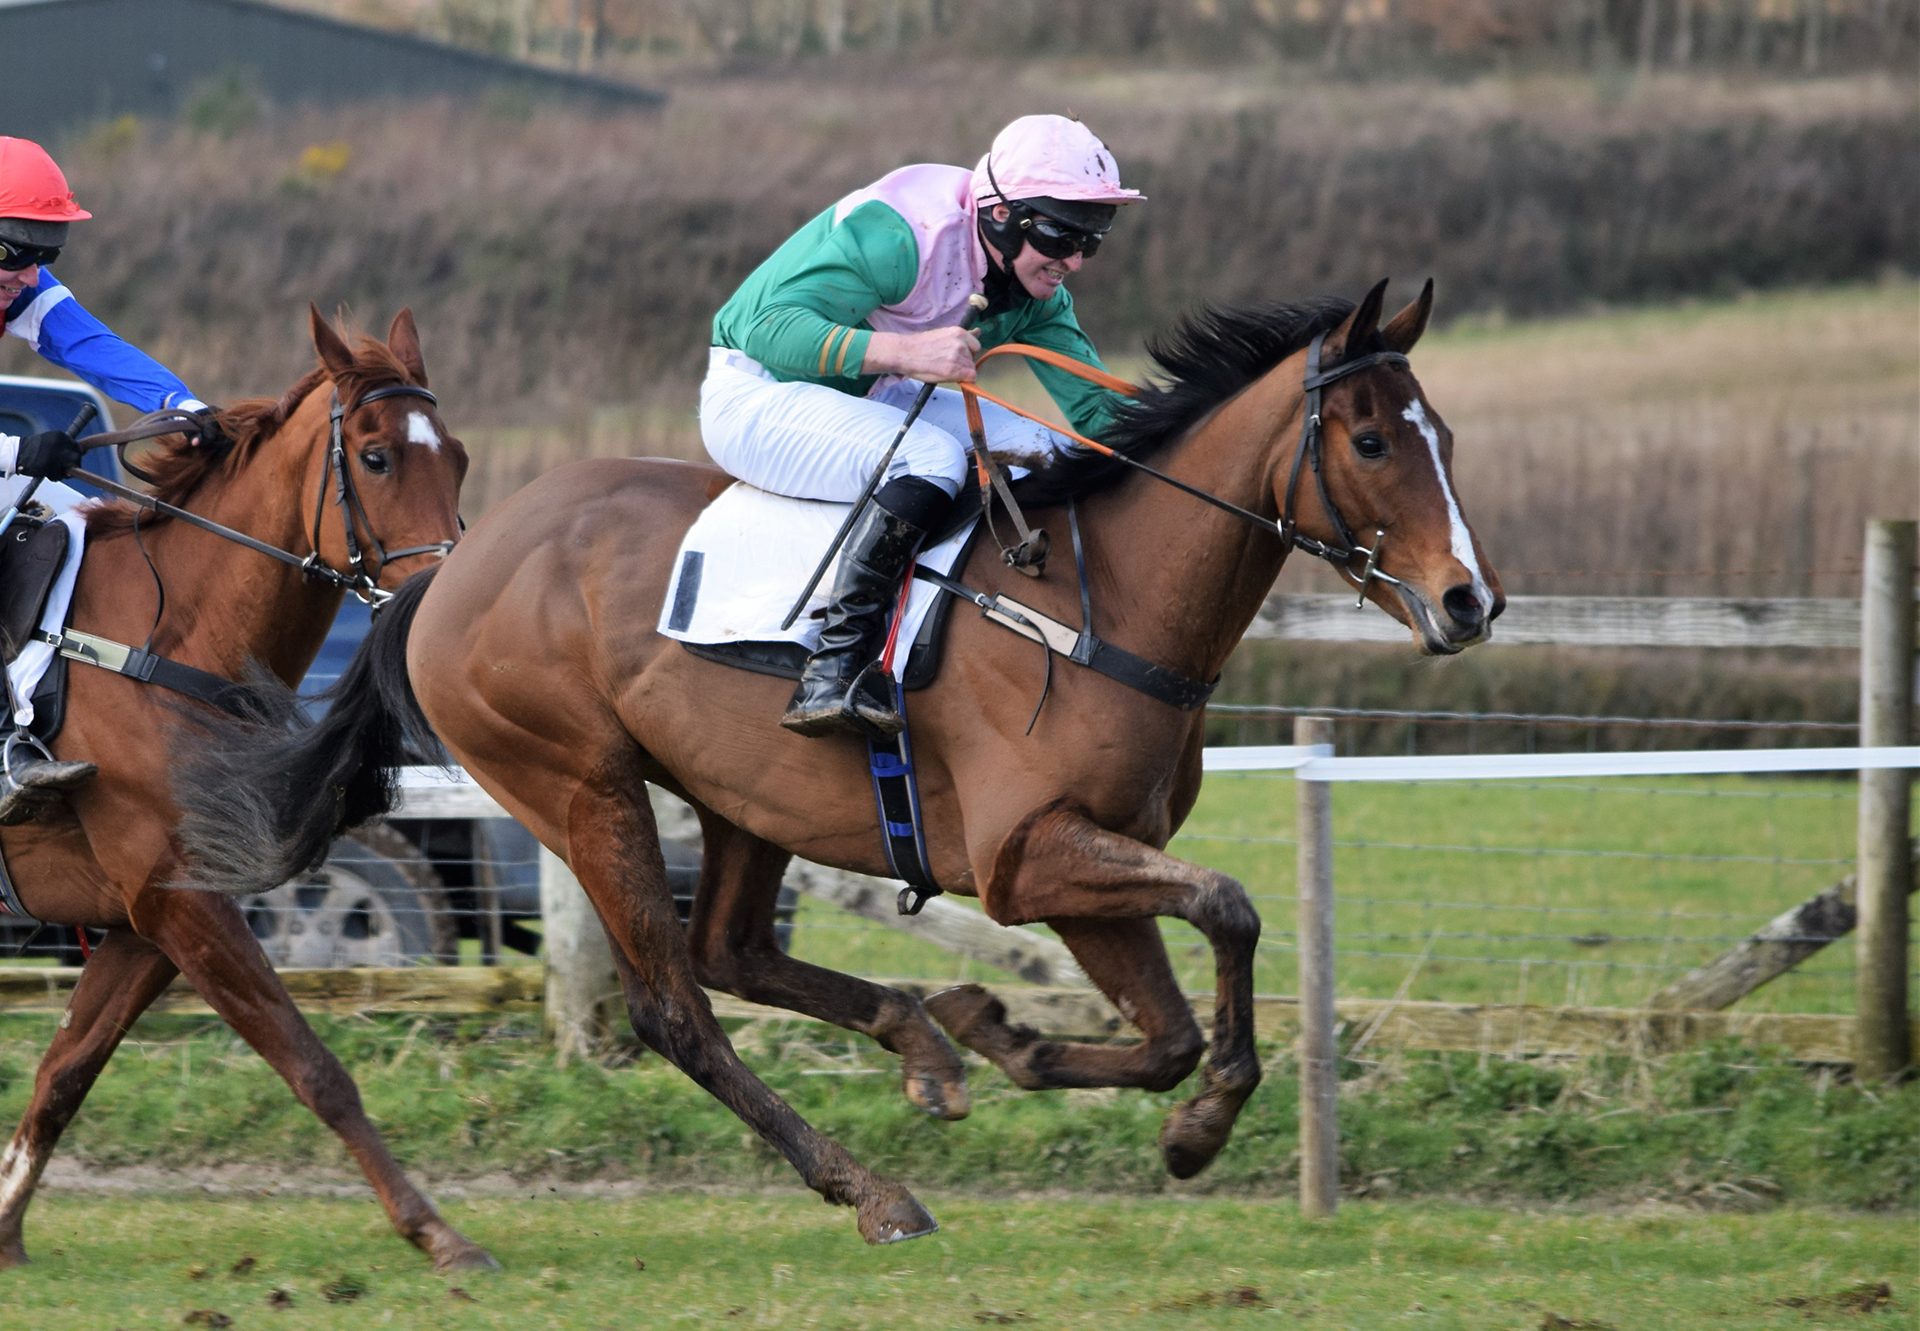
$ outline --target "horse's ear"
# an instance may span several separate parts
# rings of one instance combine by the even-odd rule
[[[310,326],[314,343],[322,364],[332,376],[337,378],[353,366],[354,360],[351,350],[314,304],[310,303]]]
[[[409,307],[401,309],[394,319],[387,336],[388,346],[416,384],[427,388],[428,380],[421,352],[415,320]]]
[[[1407,353],[1418,340],[1426,328],[1432,307],[1434,285],[1432,279],[1428,277],[1418,298],[1399,311],[1381,330],[1383,340],[1390,349],[1403,354]]]
[[[1349,317],[1343,328],[1337,335],[1328,337],[1328,355],[1323,363],[1334,364],[1352,354],[1376,332],[1388,281],[1382,278],[1367,294]]]

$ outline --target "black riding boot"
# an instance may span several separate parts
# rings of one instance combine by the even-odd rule
[[[4,770],[0,772],[0,825],[10,826],[35,820],[62,801],[68,792],[82,785],[96,774],[98,768],[92,763],[55,760],[33,746],[8,741]]]
[[[893,703],[891,679],[877,667],[880,640],[904,570],[935,519],[951,500],[937,485],[917,477],[901,477],[883,485],[857,519],[842,550],[820,638],[780,724],[807,737],[841,732],[882,739],[899,733],[905,723]]]

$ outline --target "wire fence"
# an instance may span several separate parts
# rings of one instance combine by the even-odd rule
[[[1338,992],[1340,996],[1637,1008],[1660,988],[1746,939],[1772,917],[1829,888],[1851,872],[1855,853],[1857,782],[1851,773],[1383,782],[1339,785],[1333,798]],[[249,908],[262,940],[284,947],[283,964],[397,964],[419,956],[512,964],[533,959],[539,947],[537,847],[516,828],[497,819],[463,846],[445,823],[411,819],[391,829],[400,839],[341,848],[320,882],[293,884]],[[1295,803],[1291,773],[1215,771],[1170,851],[1241,880],[1263,917],[1255,984],[1262,993],[1289,994],[1295,985]],[[1005,980],[1005,973],[903,930],[791,893],[783,913],[794,955],[841,971],[930,982]],[[1848,1012],[1853,1004],[1853,951],[1843,940],[1742,1002],[1747,1011]],[[1171,959],[1185,987],[1203,993],[1214,983],[1212,953],[1198,932],[1174,920],[1163,929]],[[698,847],[678,841],[669,846],[669,874],[683,903],[691,901]],[[406,852],[418,843],[433,847],[434,860]]]
[[[1855,865],[1858,780],[1849,773],[1371,782],[1333,787],[1336,987],[1339,997],[1583,1007],[1641,1007],[1661,988],[1744,941],[1769,920],[1837,884]],[[342,840],[324,868],[245,904],[250,924],[278,966],[403,966],[427,962],[534,966],[540,959],[539,846],[505,818],[404,818]],[[1264,920],[1254,980],[1260,994],[1292,995],[1297,974],[1295,778],[1287,771],[1213,771],[1170,852],[1232,875],[1244,885]],[[970,980],[1003,985],[1013,977],[988,962],[790,889],[782,894],[781,941],[799,958],[849,973],[941,984]],[[1851,940],[1840,940],[1739,1003],[1748,1012],[1851,1013],[1856,971]],[[1214,957],[1197,930],[1172,920],[1162,930],[1178,979],[1195,994],[1212,990]],[[668,844],[669,877],[684,908],[692,902],[699,846],[679,839]],[[1475,720],[1469,713],[1434,716],[1372,711],[1336,718],[1336,731],[1374,721],[1455,726]],[[1545,735],[1567,718],[1518,716]],[[1768,728],[1836,735],[1846,727],[1790,725]],[[1649,737],[1675,729],[1648,721]]]

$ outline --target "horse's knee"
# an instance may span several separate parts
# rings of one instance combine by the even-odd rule
[[[1189,921],[1218,944],[1249,951],[1257,944],[1261,931],[1261,918],[1240,881],[1222,873],[1210,872],[1205,883],[1196,894],[1190,910]]]

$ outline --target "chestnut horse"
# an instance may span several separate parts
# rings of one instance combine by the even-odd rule
[[[1158,920],[1185,919],[1212,943],[1217,977],[1211,1048],[1195,1097],[1175,1108],[1160,1138],[1168,1169],[1186,1178],[1214,1158],[1261,1073],[1254,1040],[1252,965],[1260,918],[1239,882],[1163,852],[1194,803],[1202,772],[1202,700],[1296,544],[1330,559],[1433,654],[1482,641],[1505,602],[1453,495],[1450,438],[1405,361],[1428,319],[1432,288],[1381,326],[1383,282],[1358,306],[1332,300],[1249,315],[1202,314],[1154,350],[1170,379],[1125,407],[1108,443],[1135,459],[1150,452],[1159,478],[1093,458],[1103,482],[1076,500],[1097,632],[1113,645],[1200,686],[1177,706],[1090,669],[1061,665],[1030,734],[1026,727],[1042,680],[1035,644],[965,612],[953,616],[939,676],[912,699],[911,726],[931,869],[944,890],[976,896],[1000,924],[1048,923],[1143,1039],[1131,1045],[1058,1042],[1007,1023],[1002,1005],[971,984],[926,1000],[787,957],[774,945],[774,902],[789,857],[886,875],[865,745],[851,738],[801,739],[778,726],[791,683],[699,659],[654,629],[680,539],[726,479],[708,467],[662,461],[597,459],[557,468],[490,512],[441,567],[410,583],[364,645],[321,727],[288,737],[229,735],[188,820],[188,847],[223,890],[260,890],[325,847],[335,811],[274,793],[340,783],[361,812],[378,807],[406,733],[431,726],[473,777],[571,866],[609,931],[635,1031],[773,1144],[824,1199],[853,1206],[869,1242],[914,1237],[936,1225],[904,1188],[871,1173],[813,1128],[741,1064],[713,1016],[702,985],[860,1030],[901,1056],[907,1098],[944,1119],[968,1112],[964,1065],[933,1020],[1024,1088],[1119,1086],[1172,1089],[1197,1067],[1208,1046],[1171,970]],[[681,931],[665,877],[645,782],[689,799],[704,825],[705,857],[690,924]],[[1082,594],[1071,562],[1036,581],[1015,578],[992,554],[976,552],[957,575],[986,594],[1006,590],[1059,622],[1080,623]],[[1038,483],[1083,490],[1082,463]],[[224,838],[242,804],[252,840]],[[1363,549],[1350,532],[1385,533]]]
[[[385,343],[362,337],[355,348],[310,310],[319,363],[278,400],[246,402],[220,415],[229,442],[201,447],[172,436],[144,464],[155,480],[154,498],[186,509],[190,517],[157,516],[125,501],[94,510],[71,616],[72,629],[135,645],[216,678],[238,680],[263,667],[291,686],[315,658],[347,587],[376,599],[456,539],[465,450],[438,420],[410,311],[395,318]],[[49,1154],[124,1034],[177,974],[184,974],[208,1005],[269,1062],[358,1159],[398,1231],[445,1268],[493,1264],[489,1255],[449,1226],[403,1173],[364,1111],[353,1080],[302,1019],[231,897],[168,886],[180,876],[171,772],[174,737],[210,708],[154,685],[86,665],[73,665],[58,757],[96,762],[99,773],[56,814],[0,833],[7,866],[27,912],[44,921],[107,931],[87,962],[39,1071],[23,1118],[0,1160],[0,1269],[25,1262],[22,1221]],[[229,544],[190,521],[208,519],[282,552],[284,563]]]

